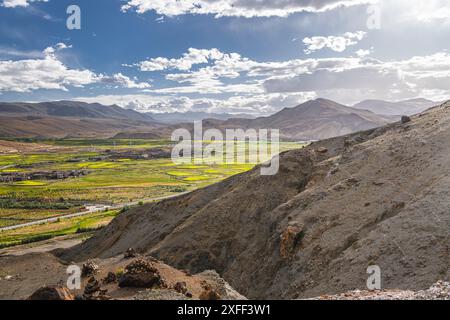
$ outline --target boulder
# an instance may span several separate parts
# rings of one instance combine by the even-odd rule
[[[303,227],[296,225],[289,225],[284,231],[281,236],[280,247],[280,254],[282,258],[286,259],[291,257],[294,253],[295,249],[301,240],[303,236]]]
[[[174,290],[178,292],[179,293],[186,295],[186,294],[188,291],[186,282],[177,282],[174,286]]]
[[[115,273],[111,272],[110,271],[104,279],[103,278],[103,283],[107,284],[116,282],[117,281],[117,277]]]
[[[324,154],[328,152],[328,149],[324,147],[320,147],[315,150],[317,153]]]
[[[43,300],[41,301],[48,300],[52,301],[65,300],[75,300],[75,298],[70,292],[68,288],[61,286],[46,286],[39,289],[31,295],[28,299],[29,300]]]
[[[83,300],[109,300],[112,298],[111,297],[107,295],[108,290],[106,289],[101,289],[99,282],[93,277],[91,277],[85,287],[84,291],[83,296],[82,295]]]
[[[405,124],[411,122],[411,118],[408,116],[402,116],[401,121],[402,124]]]
[[[128,248],[124,255],[125,260],[126,259],[132,259],[137,257],[137,252],[132,248]]]
[[[144,259],[137,259],[132,262],[126,266],[125,271],[119,280],[119,287],[133,287],[142,288],[163,287],[164,283],[158,271],[152,263]]]
[[[205,285],[204,288],[203,292],[200,294],[199,299],[200,300],[221,300],[221,297],[219,293],[210,286],[209,285]]]
[[[98,272],[99,268],[93,261],[88,261],[82,265],[82,275],[86,277],[88,277],[94,275]]]

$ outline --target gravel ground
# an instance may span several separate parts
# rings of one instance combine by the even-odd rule
[[[310,300],[450,300],[450,282],[439,281],[428,289],[415,292],[413,291],[391,290],[369,291],[365,291],[357,290],[338,295],[324,295]]]

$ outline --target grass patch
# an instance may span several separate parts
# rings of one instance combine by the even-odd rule
[[[48,184],[46,182],[38,181],[26,180],[28,181],[21,181],[14,183],[14,185],[21,186],[31,186],[29,187],[44,186]]]

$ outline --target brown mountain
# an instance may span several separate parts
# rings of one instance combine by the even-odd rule
[[[34,103],[0,103],[0,137],[64,137],[68,136],[81,137],[109,137],[123,131],[134,130],[138,129],[147,130],[150,128],[158,127],[157,123],[148,115],[142,114],[135,111],[121,108],[117,106],[106,106],[99,104],[90,104],[82,102],[66,101],[58,101],[54,102]]]
[[[274,176],[261,176],[258,168],[206,188],[169,200],[134,208],[120,215],[108,226],[80,245],[65,252],[61,257],[68,261],[97,257],[106,258],[125,252],[130,247],[149,254],[173,266],[195,272],[214,269],[239,292],[250,298],[302,298],[366,288],[368,266],[375,265],[380,266],[383,289],[425,289],[437,281],[450,279],[450,210],[450,102],[416,116],[406,123],[395,123],[376,129],[317,142],[303,149],[281,154],[279,173]]]
[[[286,108],[279,112],[268,117],[262,117],[255,119],[231,119],[224,121],[209,119],[203,122],[204,129],[215,128],[222,130],[239,128],[246,129],[279,129],[281,138],[287,140],[307,141],[314,140],[319,140],[329,138],[378,127],[397,120],[399,120],[393,117],[377,115],[367,110],[359,110],[339,104],[330,100],[322,99],[317,99],[306,102],[294,108]],[[183,124],[174,127],[184,127],[192,130],[192,124]]]

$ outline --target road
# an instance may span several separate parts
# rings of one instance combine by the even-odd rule
[[[132,202],[116,205],[99,205],[87,206],[85,211],[49,218],[34,221],[22,224],[0,228],[0,232],[13,230],[21,228],[49,223],[55,222],[59,221],[63,219],[68,219],[82,216],[99,212],[107,210],[116,210],[121,209],[125,207],[133,206],[137,205],[142,202],[146,203],[170,199],[178,197],[185,194],[189,193],[190,191],[179,193],[173,195],[165,196],[154,198],[150,198]]]

